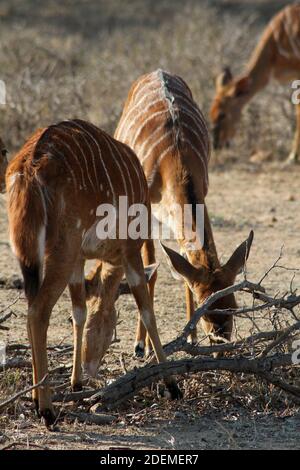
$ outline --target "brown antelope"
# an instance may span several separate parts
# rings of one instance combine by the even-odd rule
[[[190,89],[180,77],[158,70],[138,79],[131,87],[115,136],[119,140],[129,145],[137,155],[143,166],[147,179],[152,206],[152,210],[157,218],[162,221],[168,217],[173,225],[172,207],[174,202],[183,209],[185,204],[192,205],[193,219],[196,204],[204,204],[208,188],[208,164],[210,149],[207,126],[201,112],[193,99]],[[169,248],[163,247],[173,270],[178,278],[185,280],[187,315],[188,320],[192,317],[194,310],[193,292],[199,304],[212,293],[232,284],[237,274],[248,256],[253,236],[252,231],[249,237],[233,254],[227,263],[222,267],[219,262],[206,205],[204,208],[204,243],[201,249],[189,250],[186,237],[177,238],[182,253],[186,255],[187,259]],[[232,328],[232,317],[228,315],[221,316],[209,315],[202,319],[202,325],[206,334],[230,339]],[[146,332],[141,322],[138,323],[135,351],[138,356],[144,354]],[[145,264],[155,263],[155,257],[153,240],[149,239],[143,247],[143,258]],[[235,297],[231,295],[218,302],[214,307],[223,309],[236,307]],[[150,282],[150,292],[153,300],[155,275]],[[191,336],[192,342],[196,341],[196,330]],[[151,345],[147,340],[146,350]]]
[[[7,160],[7,150],[1,138],[0,139],[0,193],[4,191],[5,189],[5,175],[8,163]]]
[[[68,284],[72,303],[74,342],[73,369],[71,381],[73,390],[80,389],[82,380],[81,355],[85,371],[90,375],[95,376],[100,360],[110,344],[116,321],[114,303],[120,282],[124,272],[137,304],[143,322],[150,336],[158,361],[165,360],[157,329],[151,301],[145,279],[140,251],[143,239],[117,238],[98,239],[97,230],[99,219],[97,209],[101,204],[110,204],[117,209],[119,196],[127,196],[129,205],[137,203],[150,207],[147,183],[141,166],[133,151],[93,125],[80,120],[70,120],[39,130],[31,137],[9,165],[6,178],[9,223],[12,248],[19,261],[23,275],[25,292],[28,300],[28,334],[32,348],[33,382],[38,383],[48,371],[46,345],[49,320],[53,307]],[[101,283],[97,306],[90,312],[83,335],[86,312],[86,299],[84,277],[84,261],[91,258],[101,260]],[[33,390],[33,399],[47,425],[51,424],[54,418],[49,385]],[[173,397],[180,397],[180,392],[173,379],[165,381]]]
[[[270,22],[266,28],[246,67],[245,72],[234,79],[228,67],[216,80],[216,94],[211,109],[211,119],[213,126],[213,140],[214,148],[218,149],[229,145],[230,141],[234,135],[244,106],[250,101],[252,97],[266,86],[272,77],[283,83],[292,81],[300,77],[300,4],[288,6],[278,13]],[[288,158],[288,162],[298,162],[300,155],[300,104],[296,104],[297,127],[291,153]]]

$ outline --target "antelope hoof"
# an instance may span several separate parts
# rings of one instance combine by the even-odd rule
[[[75,383],[71,385],[72,392],[77,392],[82,391],[82,389],[83,387],[81,382],[77,382],[79,383]]]
[[[145,354],[145,350],[144,343],[143,341],[140,341],[136,343],[134,350],[134,356],[137,358],[143,358]]]
[[[175,400],[181,399],[183,398],[183,394],[182,392],[175,381],[172,381],[166,384],[167,388],[168,391],[170,395],[170,399]]]
[[[45,409],[40,411],[40,415],[44,421],[45,424],[47,428],[49,428],[55,423],[56,419],[56,417],[52,409],[47,408]]]
[[[38,399],[33,399],[33,403],[35,411],[39,419],[40,418],[41,418],[40,412],[39,409],[39,403]]]

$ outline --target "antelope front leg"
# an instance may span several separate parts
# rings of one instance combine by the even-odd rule
[[[148,333],[153,346],[156,357],[158,362],[164,362],[166,359],[158,333],[157,327],[152,304],[145,278],[141,256],[139,252],[129,255],[124,262],[124,268],[127,281],[137,304],[142,321]],[[181,398],[182,394],[175,381],[171,376],[170,378],[165,379],[165,383],[171,395],[172,399]]]
[[[296,129],[292,150],[288,158],[288,163],[299,163],[300,157],[300,104],[296,104]]]
[[[81,363],[82,341],[83,331],[86,318],[86,294],[85,289],[84,266],[84,261],[80,260],[77,264],[74,270],[69,283],[69,287],[72,304],[73,331],[74,341],[73,366],[71,381],[72,391],[78,391],[82,389],[82,367]]]
[[[146,357],[149,356],[152,351],[152,344],[140,316],[139,316],[136,335],[135,348],[135,355],[138,357],[143,357],[145,352]],[[142,250],[142,255],[144,267],[156,263],[154,243],[153,240],[150,239],[145,241]],[[157,273],[155,272],[148,283],[148,287],[150,296],[152,303],[152,308],[154,303],[154,295],[155,285],[157,277]]]

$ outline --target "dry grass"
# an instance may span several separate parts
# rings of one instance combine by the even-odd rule
[[[73,116],[89,119],[113,133],[130,85],[140,74],[162,67],[183,76],[190,86],[197,100],[207,116],[214,90],[214,78],[225,64],[231,64],[234,72],[238,73],[247,59],[265,23],[283,2],[247,2],[178,0],[148,1],[150,0],[124,2],[120,0],[106,1],[67,1],[62,4],[56,0],[40,3],[38,9],[32,0],[20,2],[12,0],[1,2],[0,62],[1,78],[7,85],[8,95],[7,104],[0,117],[1,132],[9,148],[13,151],[21,145],[27,136],[37,128]],[[286,98],[290,91],[274,85],[263,95],[254,100],[247,109],[233,148],[227,158],[246,159],[259,149],[271,150],[275,155],[275,159],[284,157],[288,152],[292,133],[293,111]]]

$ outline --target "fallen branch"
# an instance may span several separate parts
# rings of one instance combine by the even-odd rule
[[[280,379],[269,371],[277,367],[288,366],[292,365],[290,353],[283,355],[277,355],[263,359],[249,359],[241,357],[237,358],[225,358],[219,359],[207,358],[185,359],[167,362],[154,365],[147,365],[138,369],[129,372],[115,381],[110,385],[95,393],[88,401],[92,404],[100,402],[104,408],[111,409],[117,408],[120,404],[134,396],[141,389],[159,381],[158,380],[165,379],[171,376],[214,370],[220,370],[238,373],[254,374],[291,394],[295,397],[296,401],[300,403],[300,388],[289,384]]]
[[[27,394],[29,392],[44,385],[46,382],[48,378],[48,374],[46,374],[41,381],[36,384],[29,387],[17,393],[10,398],[0,403],[0,412],[6,407],[10,404],[15,401],[22,396]]]

